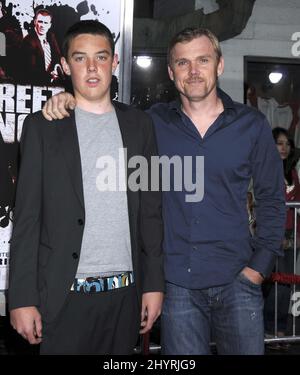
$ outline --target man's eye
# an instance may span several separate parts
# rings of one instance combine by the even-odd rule
[[[107,56],[103,55],[100,55],[96,58],[100,61],[106,61],[107,60]]]
[[[178,61],[177,65],[178,63],[178,66],[183,66],[187,64],[187,61],[185,60],[181,60],[183,61]]]
[[[207,63],[208,61],[208,59],[206,58],[201,58],[200,61],[202,63]]]
[[[78,62],[79,62],[83,61],[84,57],[82,56],[77,56],[79,57],[75,57],[75,61]]]

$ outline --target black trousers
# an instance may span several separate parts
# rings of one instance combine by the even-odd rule
[[[101,355],[127,355],[132,354],[134,347],[137,342],[140,325],[140,313],[138,305],[137,294],[135,286],[129,286],[109,291],[90,294],[71,292],[63,308],[55,320],[50,323],[43,322],[43,338],[40,351],[40,354],[51,354],[55,355],[64,354],[73,355],[77,354],[86,355],[94,354]]]

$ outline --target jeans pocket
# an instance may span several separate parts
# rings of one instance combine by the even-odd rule
[[[254,288],[262,289],[261,288],[261,284],[257,284],[253,282],[245,276],[242,272],[242,270],[237,276],[237,280],[244,284],[245,284]]]

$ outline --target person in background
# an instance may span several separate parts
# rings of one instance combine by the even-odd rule
[[[36,85],[56,85],[62,82],[63,72],[60,63],[61,53],[55,35],[51,32],[52,20],[52,15],[48,9],[41,8],[36,11],[34,16],[33,25],[34,27],[24,39],[22,45],[22,76],[19,80]]]
[[[216,342],[218,354],[264,354],[263,299],[261,285],[264,278],[271,272],[277,255],[282,255],[281,243],[283,238],[285,217],[284,184],[282,164],[274,143],[270,127],[264,115],[252,108],[234,101],[217,86],[218,77],[224,72],[224,61],[218,40],[212,32],[206,29],[187,28],[175,35],[170,42],[168,52],[168,68],[170,79],[175,83],[180,99],[170,103],[158,103],[148,110],[154,122],[160,156],[179,157],[183,160],[187,156],[193,159],[193,177],[200,173],[196,168],[196,159],[201,155],[204,159],[203,196],[189,201],[186,199],[187,187],[163,192],[164,244],[164,265],[167,283],[161,323],[162,350],[164,354],[210,354],[210,340]],[[44,107],[43,114],[47,119],[69,116],[66,110],[76,103],[70,94],[64,93],[52,98]],[[251,176],[253,180],[253,189],[256,201],[256,232],[254,237],[250,236],[247,206],[247,193]],[[175,178],[173,173],[170,179],[173,187]]]
[[[70,27],[64,39],[62,64],[65,74],[71,78],[75,95],[77,106],[71,117],[52,123],[44,119],[40,111],[28,116],[24,123],[21,142],[21,164],[18,180],[14,225],[10,250],[10,265],[8,298],[11,323],[18,333],[32,344],[41,344],[41,354],[132,354],[138,338],[139,328],[141,333],[149,331],[160,313],[163,299],[164,283],[162,256],[162,239],[161,192],[132,190],[129,183],[130,171],[135,172],[139,167],[130,169],[125,163],[125,148],[129,157],[141,156],[150,162],[151,157],[158,153],[151,118],[140,110],[132,109],[121,103],[112,103],[110,97],[111,80],[118,63],[113,37],[109,29],[99,21],[81,21]],[[100,163],[108,158],[118,161],[115,172],[124,183],[124,189],[101,187]]]
[[[289,139],[287,130],[283,128],[278,127],[273,129],[272,133],[280,156],[282,160],[285,179],[285,194],[286,202],[300,201],[300,186],[297,172],[295,168],[294,149],[293,141]],[[285,229],[285,237],[282,246],[285,256],[278,259],[277,272],[293,274],[294,246],[294,208],[288,208]],[[287,333],[288,315],[291,293],[291,288],[290,284],[284,284],[278,283],[277,288],[278,317],[277,320],[278,337],[284,337]],[[275,284],[270,287],[266,288],[266,292],[264,314],[266,337],[272,337],[274,333],[275,321]],[[288,349],[288,343],[272,343],[267,346],[271,349],[279,349],[277,350]],[[299,238],[300,230],[300,223],[298,219],[297,234]]]

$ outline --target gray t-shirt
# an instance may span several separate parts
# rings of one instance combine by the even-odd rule
[[[130,239],[127,197],[125,183],[125,170],[123,145],[117,117],[115,111],[110,112],[99,115],[76,108],[75,115],[80,151],[82,170],[85,210],[85,226],[83,236],[80,259],[76,277],[81,278],[92,276],[108,276],[119,272],[132,270],[131,246]],[[124,187],[119,190],[119,182],[122,178]],[[102,191],[109,187],[109,191]]]

